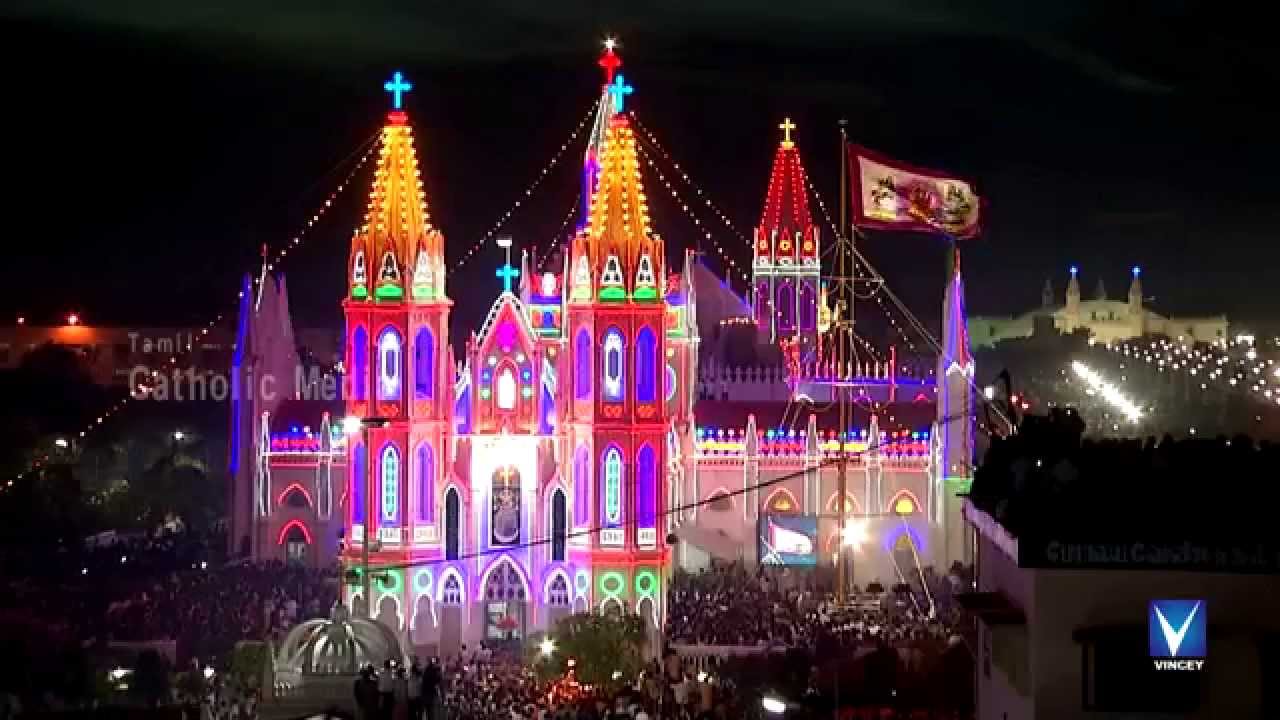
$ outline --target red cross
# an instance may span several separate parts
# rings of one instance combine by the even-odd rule
[[[598,65],[605,71],[606,77],[605,84],[607,85],[613,81],[614,73],[622,64],[621,59],[613,52],[612,48],[606,48],[598,61]]]

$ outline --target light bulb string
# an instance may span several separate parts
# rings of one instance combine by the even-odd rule
[[[321,176],[326,177],[363,150],[360,158],[299,229],[272,254],[264,251],[262,268],[270,272],[287,257],[289,248],[297,248],[328,211],[372,155],[379,133],[375,133],[360,144]],[[137,387],[130,387],[127,394],[104,409],[77,432],[77,439],[82,440],[128,406],[130,402],[141,400],[154,391],[159,378],[172,370],[177,370],[181,351],[193,351],[193,344],[189,341],[185,348],[176,348],[173,354],[161,361],[159,366],[141,378],[142,382]],[[4,484],[0,491],[10,488],[28,474],[44,468],[53,460],[53,453],[36,450],[26,468]],[[218,313],[198,330],[198,336],[202,338],[227,317],[228,311]],[[255,275],[251,267],[249,274],[254,275],[251,288],[256,291],[262,275]],[[237,308],[243,298],[244,290],[238,290],[235,299]]]
[[[586,111],[575,127],[531,182],[527,184],[523,192],[489,227],[477,241],[473,243],[449,269],[449,272],[457,271],[470,260],[496,236],[516,212],[532,197],[535,190],[540,187],[552,169],[557,166],[567,150],[583,133],[584,128],[590,123],[600,102],[598,97]]]

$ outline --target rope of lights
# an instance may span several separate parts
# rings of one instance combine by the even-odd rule
[[[566,139],[515,201],[509,206],[477,241],[465,251],[459,259],[449,268],[450,272],[456,271],[464,265],[500,231],[515,213],[542,183],[550,172],[560,161],[565,153],[591,121],[600,102],[598,98],[589,108]]]
[[[274,254],[264,252],[263,263],[266,271],[271,271],[287,257],[288,249],[298,247],[320,220],[325,217],[334,202],[350,184],[356,174],[362,169],[377,146],[376,134],[365,141],[344,159],[339,161],[339,165],[363,150],[361,157],[306,221]],[[160,367],[142,378],[142,382],[137,387],[130,387],[127,395],[110,405],[76,432],[78,439],[84,439],[92,432],[121,411],[132,401],[141,400],[155,389],[155,385],[161,375],[177,369],[181,350],[189,351],[194,348],[190,342],[183,348],[176,348],[174,354],[160,361]],[[51,452],[37,451],[29,466],[7,482],[0,490],[12,487],[16,481],[42,468],[53,460]],[[217,314],[200,328],[198,335],[202,338],[227,317],[228,311]],[[238,290],[235,300],[237,307],[243,298],[244,290]],[[255,276],[252,287],[257,288],[261,278]]]
[[[751,287],[751,281],[749,276],[724,249],[711,232],[706,231],[700,219],[695,216],[674,186],[653,160],[644,146],[638,145],[637,150],[650,168],[656,173],[659,180],[668,191],[685,214],[711,244],[727,265],[740,276],[748,289]]]
[[[703,188],[690,178],[688,174],[663,146],[659,143],[654,134],[643,125],[635,115],[634,110],[628,113],[637,128],[641,131],[643,139],[652,145],[655,152],[663,159],[667,161],[679,176],[694,192],[702,200],[705,207],[710,209],[725,226],[742,241],[746,246],[754,251],[754,243],[732,223],[728,216],[715,205]]]
[[[537,272],[541,273],[545,271],[546,264],[552,255],[555,247],[559,244],[565,241],[567,228],[576,216],[580,208],[581,198],[581,189],[576,198],[566,214],[560,225],[553,235],[548,244],[548,250],[538,260]],[[535,244],[534,250],[538,249]]]

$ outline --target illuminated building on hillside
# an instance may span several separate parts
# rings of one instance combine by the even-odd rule
[[[1001,341],[1026,338],[1036,332],[1037,323],[1042,322],[1059,332],[1068,333],[1083,329],[1099,342],[1110,343],[1150,335],[1161,335],[1194,343],[1216,343],[1229,338],[1229,324],[1226,315],[1182,317],[1162,315],[1144,306],[1144,301],[1140,268],[1134,266],[1127,300],[1112,300],[1107,298],[1104,286],[1100,279],[1094,297],[1088,300],[1082,299],[1077,267],[1072,266],[1065,296],[1065,305],[1056,302],[1051,286],[1047,281],[1042,296],[1041,307],[1015,316],[974,316],[969,322],[972,343],[975,349],[989,347]]]

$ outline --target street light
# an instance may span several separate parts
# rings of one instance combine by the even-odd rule
[[[767,712],[774,715],[781,715],[785,713],[787,707],[785,702],[778,698],[771,696],[764,696],[761,701],[763,709]]]
[[[867,534],[866,525],[865,521],[855,519],[848,521],[842,529],[841,534],[841,539],[843,545],[852,549],[857,549],[865,542]]]
[[[62,437],[57,437],[54,442],[55,446],[62,449],[65,449],[69,447],[69,443],[67,439]]]
[[[180,430],[175,430],[172,434],[173,440],[181,442],[185,437],[185,433]]]
[[[540,649],[541,653],[544,657],[548,657],[552,655],[555,649],[555,642],[549,637],[543,639],[540,643]]]
[[[365,449],[364,486],[363,490],[364,506],[363,528],[361,542],[361,566],[362,594],[366,607],[366,613],[369,618],[374,618],[374,604],[372,600],[372,580],[370,569],[371,530],[373,525],[373,490],[369,430],[374,427],[386,427],[391,421],[386,417],[371,417],[345,416],[342,421],[343,432],[348,436],[353,436],[359,431]]]

